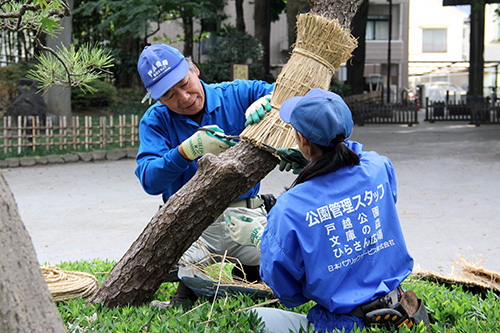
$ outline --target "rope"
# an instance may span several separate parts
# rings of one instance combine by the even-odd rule
[[[292,52],[293,53],[301,54],[302,55],[313,59],[322,64],[329,69],[333,73],[335,73],[335,67],[325,59],[305,49],[297,47],[295,47]]]
[[[88,298],[94,294],[99,286],[98,281],[93,275],[84,272],[70,271],[65,271],[53,265],[40,267],[46,280],[49,290],[55,302],[56,301],[60,301],[67,300],[78,297],[82,297],[84,299]]]

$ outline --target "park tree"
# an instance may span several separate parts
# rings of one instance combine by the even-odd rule
[[[272,77],[270,73],[270,45],[271,23],[279,18],[279,14],[285,9],[285,2],[282,0],[256,0],[254,3],[254,19],[255,37],[263,44],[264,52],[262,62],[265,71],[266,79],[270,81]]]
[[[153,0],[149,1],[139,0],[114,1],[110,0],[75,0],[73,15],[73,37],[75,44],[80,47],[84,45],[98,45],[110,51],[116,61],[113,71],[116,87],[138,87],[142,85],[138,76],[136,66],[139,54],[147,43],[147,39],[159,31],[160,24],[177,15],[171,15],[177,7],[176,2],[169,0]]]
[[[244,0],[237,0],[235,1],[236,13],[236,29],[240,32],[244,32],[247,30],[246,29],[243,12],[243,6]]]
[[[0,173],[0,320],[0,332],[65,332],[63,324],[43,276],[29,235],[20,217],[14,197],[2,174]],[[55,0],[9,1],[0,2],[0,29],[20,33],[31,36],[32,41],[42,53],[38,56],[38,63],[29,75],[39,81],[42,88],[47,88],[53,85],[64,86],[81,86],[84,90],[92,80],[102,75],[102,71],[111,66],[111,58],[99,49],[90,47],[81,49],[69,48],[52,49],[41,42],[44,33],[53,35],[58,28],[58,20],[70,14],[68,3],[63,0]]]
[[[183,54],[186,56],[193,56],[193,43],[195,34],[194,29],[194,20],[198,19],[203,23],[202,27],[210,27],[212,32],[216,32],[218,23],[224,19],[226,15],[220,14],[221,10],[224,8],[225,2],[224,0],[206,1],[208,0],[198,0],[194,1],[179,1],[177,10],[182,21],[184,46]]]
[[[288,0],[286,3],[287,25],[288,43],[290,51],[295,42],[296,38],[295,28],[296,30],[297,15],[308,12],[310,10],[310,6],[307,0]]]
[[[363,0],[358,11],[351,22],[351,32],[358,40],[358,47],[353,52],[353,57],[347,64],[347,83],[350,87],[350,93],[353,95],[358,94],[362,94],[364,90],[364,73],[366,49],[366,29],[368,14],[369,0]]]
[[[193,53],[193,40],[202,38],[204,29],[211,31],[217,31],[217,23],[225,17],[219,13],[224,4],[224,0],[209,1],[203,0],[190,1],[168,0],[75,0],[75,8],[73,14],[73,37],[77,45],[93,44],[97,43],[111,52],[116,61],[113,72],[116,87],[138,87],[142,86],[136,67],[140,53],[148,43],[149,38],[157,34],[162,23],[174,20],[182,20],[183,36],[164,36],[159,38],[168,43],[180,40],[184,42],[184,54],[191,57]],[[194,30],[194,23],[197,19],[201,23],[202,31],[197,35]]]

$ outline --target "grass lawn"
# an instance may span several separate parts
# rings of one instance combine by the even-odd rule
[[[251,312],[241,310],[266,301],[266,299],[254,299],[247,295],[239,295],[218,299],[214,302],[210,299],[199,299],[190,311],[180,308],[159,309],[151,307],[147,304],[139,307],[132,306],[110,309],[101,305],[90,305],[80,298],[56,303],[68,332],[262,332],[262,326]],[[500,332],[500,296],[491,291],[483,295],[475,294],[465,290],[460,286],[447,286],[410,277],[403,284],[404,288],[412,289],[424,300],[429,314],[433,332]],[[115,263],[96,259],[91,261],[64,262],[57,266],[64,270],[86,272],[95,275],[101,284]],[[167,301],[174,295],[177,283],[164,283],[154,296],[152,300]],[[315,303],[311,302],[290,310],[305,314]],[[426,332],[425,327],[416,327],[411,330],[403,328],[398,332]],[[279,301],[266,306],[285,308]],[[370,332],[386,332],[382,329],[375,329]]]

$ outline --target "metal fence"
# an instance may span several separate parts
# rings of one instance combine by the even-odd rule
[[[478,126],[481,124],[500,124],[500,106],[487,103],[475,103],[457,102],[431,101],[426,101],[425,121],[432,123],[436,121],[467,121],[471,124]]]
[[[139,145],[138,129],[139,119],[138,115],[119,115],[121,116],[98,117],[88,116],[60,117],[56,119],[49,117],[43,118],[28,116],[14,118],[10,117],[4,117],[0,119],[0,152],[21,154],[26,152],[68,150],[84,150],[103,149],[111,146],[115,147],[134,146]]]
[[[353,117],[354,123],[362,127],[365,124],[406,124],[411,127],[414,124],[418,124],[418,108],[416,103],[396,103],[394,104],[352,104],[350,107]]]

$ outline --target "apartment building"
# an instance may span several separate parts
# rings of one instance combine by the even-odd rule
[[[459,87],[464,95],[468,89],[470,30],[470,6],[443,6],[443,0],[410,0],[409,41],[409,84],[412,89],[433,82],[446,82],[454,86]],[[483,95],[488,97],[493,95],[498,86],[498,67],[500,60],[500,20],[497,11],[500,7],[498,4],[489,4],[485,6],[484,90]]]

